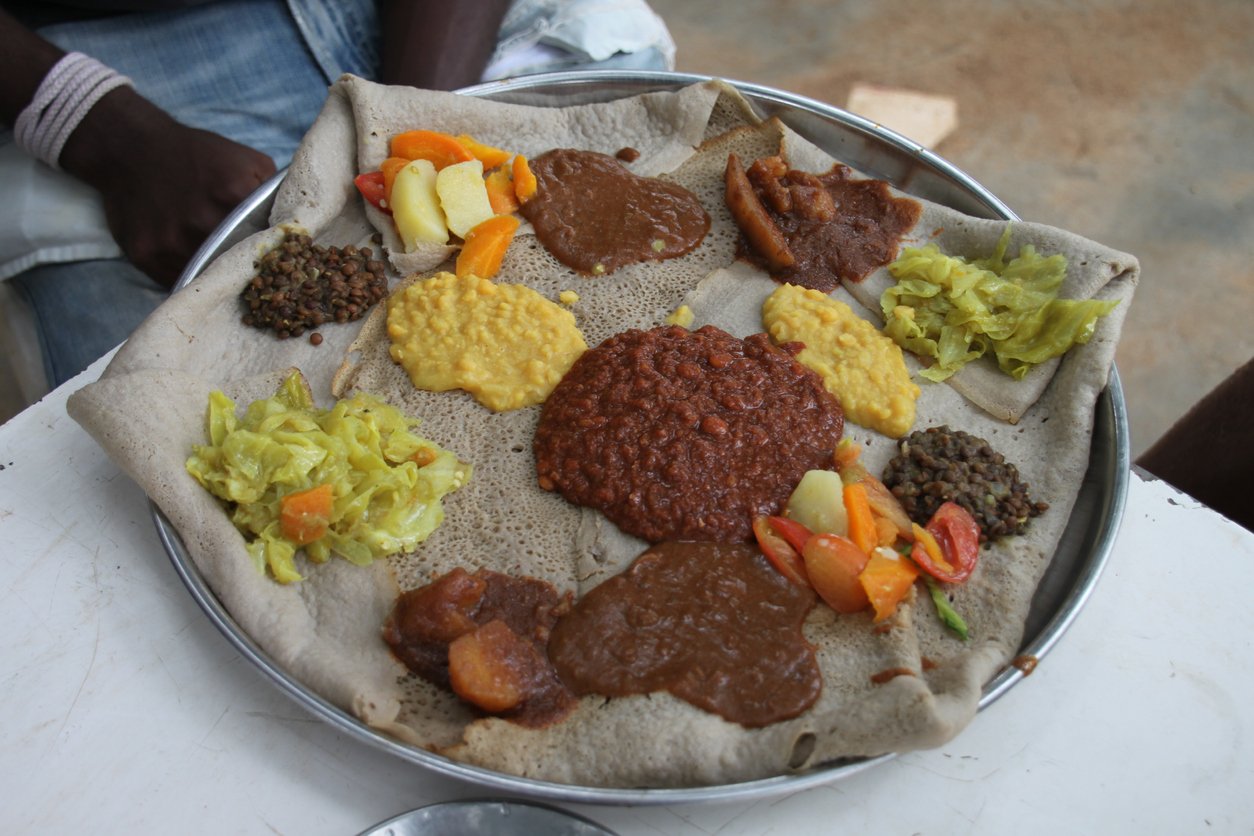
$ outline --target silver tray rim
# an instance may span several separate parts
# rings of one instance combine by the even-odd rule
[[[149,502],[156,532],[179,577],[201,610],[236,650],[298,704],[332,726],[367,745],[434,772],[519,797],[580,804],[648,805],[757,800],[843,780],[896,757],[895,753],[833,761],[802,772],[731,784],[678,788],[614,788],[572,785],[524,778],[462,763],[389,737],[322,698],[282,669],[235,621],[198,571],[175,528],[153,502]],[[1070,628],[1093,593],[1112,552],[1125,509],[1131,474],[1130,441],[1126,404],[1117,370],[1113,366],[1106,387],[1098,398],[1088,472],[1067,527],[1039,589],[1018,656],[1034,660],[1032,666],[1009,664],[985,685],[978,707],[981,712],[1025,679]],[[911,161],[956,190],[952,199],[967,202],[964,211],[993,218],[1020,220],[1006,204],[955,165],[898,133],[836,106],[767,86],[724,78],[764,115],[777,115],[789,126],[851,166],[896,183],[867,160],[852,160],[831,150],[815,129],[830,128]],[[556,106],[572,95],[604,95],[605,99],[676,88],[714,79],[702,74],[643,71],[572,71],[534,75],[480,84],[457,92],[497,100],[546,99]],[[269,207],[285,172],[279,172],[232,212],[198,250],[175,286],[178,290],[196,278],[214,258],[247,233],[265,228]],[[1068,558],[1066,576],[1049,583],[1061,555]]]

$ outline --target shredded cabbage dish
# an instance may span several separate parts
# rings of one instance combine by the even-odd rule
[[[415,548],[443,521],[442,497],[467,483],[472,467],[412,431],[419,422],[371,395],[361,394],[339,401],[328,411],[315,407],[303,377],[294,371],[272,397],[252,403],[239,418],[234,401],[216,390],[208,400],[208,444],[195,446],[186,468],[206,489],[229,504],[232,520],[248,541],[248,551],[258,569],[285,583],[302,579],[293,558],[299,547],[315,562],[325,562],[333,552],[355,564],[366,565],[380,557]]]
[[[1067,272],[1067,260],[1061,255],[1042,256],[1032,245],[1024,245],[1015,259],[1005,260],[1011,230],[1008,226],[992,256],[971,260],[942,253],[935,244],[908,248],[887,268],[898,284],[882,293],[881,304],[886,323],[885,332],[903,348],[935,362],[919,374],[927,380],[942,381],[970,361],[992,352],[1001,370],[1019,380],[1033,367],[1091,339],[1098,318],[1110,312],[1118,303],[1114,301],[1057,299],[1057,295]]]

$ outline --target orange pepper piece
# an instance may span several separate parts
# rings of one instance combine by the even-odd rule
[[[458,277],[473,275],[486,279],[492,278],[499,270],[504,256],[520,223],[518,219],[511,215],[496,215],[478,224],[467,233],[464,244],[456,260],[455,272]]]
[[[873,622],[881,622],[894,614],[898,605],[909,593],[912,586],[918,577],[919,571],[913,562],[888,549],[876,549],[859,576],[859,580],[874,610]]]
[[[524,203],[535,195],[538,187],[537,179],[531,170],[526,158],[522,155],[515,155],[512,165],[512,169],[515,191],[519,202]]]
[[[509,169],[502,166],[491,171],[485,179],[489,202],[494,213],[508,215],[518,210],[519,204]]]
[[[333,502],[332,484],[326,483],[307,490],[286,495],[280,499],[280,529],[285,538],[298,545],[306,545],[322,538],[329,528]]]
[[[472,153],[454,137],[448,134],[425,130],[413,130],[396,135],[391,142],[391,156],[410,160],[423,159],[430,160],[438,171],[449,165],[475,159]]]
[[[913,529],[916,544],[921,544],[931,560],[944,571],[951,574],[955,571],[953,566],[947,560],[940,545],[931,532],[915,523]]]
[[[512,154],[507,151],[481,143],[467,134],[458,134],[455,139],[475,157],[482,162],[485,170],[494,169],[509,160]]]

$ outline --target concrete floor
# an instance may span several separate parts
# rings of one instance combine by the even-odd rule
[[[1133,456],[1147,447],[1196,401],[1254,353],[1254,4],[1246,0],[1202,0],[1185,8],[1168,0],[970,0],[946,4],[910,0],[651,0],[678,43],[678,69],[770,85],[843,107],[853,83],[865,82],[953,96],[958,102],[959,128],[934,149],[992,190],[1025,219],[1063,227],[1140,257],[1143,279],[1125,326],[1117,361],[1129,408]],[[20,407],[0,365],[0,421]]]

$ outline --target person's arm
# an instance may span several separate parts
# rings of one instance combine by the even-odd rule
[[[384,0],[381,9],[382,39],[383,43],[381,81],[391,84],[402,84],[426,89],[451,90],[477,83],[493,53],[500,24],[510,4],[510,0],[471,0],[459,3],[446,0]]]
[[[103,96],[71,134],[58,160],[62,169],[101,192],[110,231],[125,254],[135,265],[166,286],[172,285],[203,240],[228,213],[276,171],[268,156],[221,136],[183,125],[129,87],[118,87]],[[22,25],[0,8],[0,117],[11,126],[38,90],[41,80],[65,53]]]
[[[0,120],[11,127],[20,112],[31,100],[45,75],[64,54],[62,50],[29,31],[0,6]]]

